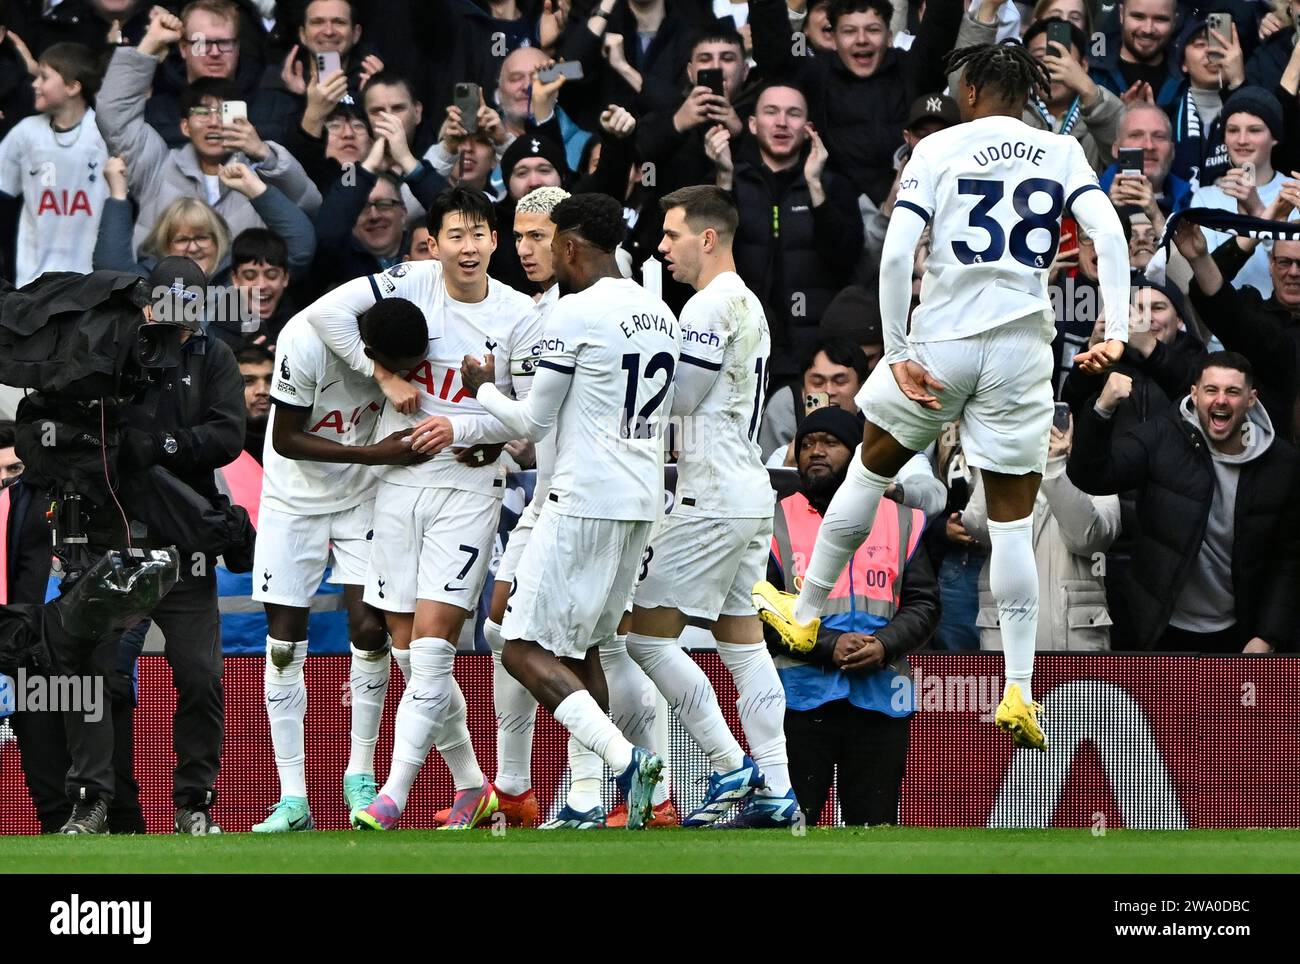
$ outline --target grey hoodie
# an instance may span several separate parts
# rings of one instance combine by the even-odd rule
[[[1242,428],[1245,446],[1241,453],[1234,455],[1224,454],[1206,440],[1216,478],[1216,484],[1205,533],[1197,559],[1176,601],[1169,621],[1171,626],[1190,632],[1209,633],[1229,628],[1236,622],[1235,603],[1232,591],[1232,560],[1234,537],[1235,505],[1241,466],[1263,454],[1272,444],[1275,434],[1269,415],[1262,405],[1256,404],[1248,413]],[[1180,411],[1184,419],[1205,436],[1189,394],[1180,402]]]

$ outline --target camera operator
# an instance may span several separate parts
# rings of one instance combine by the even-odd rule
[[[173,740],[177,758],[173,794],[176,832],[198,834],[221,832],[208,813],[214,799],[223,733],[222,660],[215,572],[216,554],[199,534],[214,519],[247,534],[247,516],[231,514],[216,485],[213,471],[237,458],[242,448],[245,425],[242,377],[230,348],[203,335],[207,277],[193,260],[175,256],[162,259],[149,278],[142,331],[152,325],[171,325],[175,334],[163,331],[153,340],[176,351],[143,363],[132,395],[116,410],[121,424],[116,431],[117,505],[100,506],[87,528],[91,556],[132,543],[119,528],[128,517],[148,525],[145,547],[179,546],[181,575],[173,588],[148,612],[165,637],[165,651],[177,693]],[[76,833],[104,833],[112,792],[113,732],[110,719],[92,723],[79,718],[68,722],[73,767],[67,785],[77,791],[70,823]],[[220,540],[229,558],[234,549],[247,550],[247,535]],[[24,448],[21,430],[19,451],[32,467],[40,445]],[[77,672],[95,675],[94,659],[86,659]],[[104,444],[114,441],[110,430]]]

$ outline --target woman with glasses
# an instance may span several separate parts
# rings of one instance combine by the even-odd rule
[[[110,158],[104,171],[111,195],[104,205],[92,266],[96,270],[105,269],[132,272],[146,277],[159,260],[176,254],[195,260],[213,286],[232,286],[230,259],[231,234],[225,219],[207,203],[196,198],[180,197],[164,208],[139,249],[139,259],[131,249],[132,216],[127,196],[126,164],[121,157]],[[312,262],[316,245],[315,230],[306,215],[277,189],[263,183],[254,171],[242,164],[223,165],[219,176],[226,187],[246,195],[268,228],[283,238],[289,251],[288,261],[291,280],[304,278]],[[235,345],[260,332],[243,332],[241,314],[234,312],[217,312],[217,319],[211,323],[210,332]]]

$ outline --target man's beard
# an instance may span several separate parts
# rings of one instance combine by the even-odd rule
[[[849,465],[847,462],[838,472],[827,474],[820,473],[814,476],[800,470],[800,490],[819,514],[824,514],[831,500],[846,478]]]

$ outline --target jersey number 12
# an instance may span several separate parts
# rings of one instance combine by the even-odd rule
[[[651,357],[642,374],[639,353],[629,353],[622,356],[622,369],[628,373],[620,428],[621,438],[647,439],[654,437],[652,418],[655,411],[663,401],[672,383],[675,369],[675,360],[669,352],[660,352]],[[663,384],[638,412],[636,406],[638,390],[642,378],[650,381],[660,372],[666,374]]]

